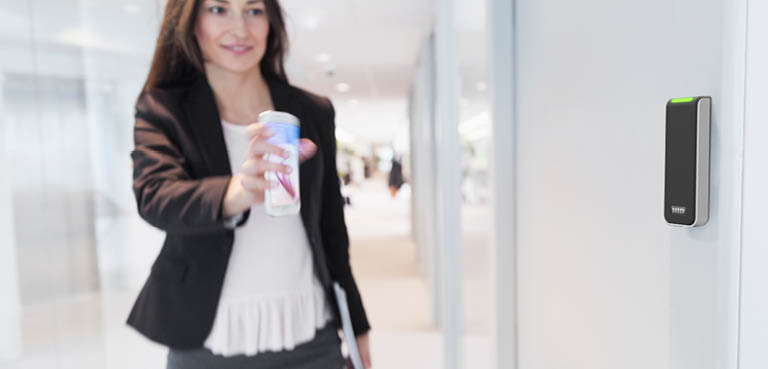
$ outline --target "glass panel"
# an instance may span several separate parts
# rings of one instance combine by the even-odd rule
[[[463,343],[465,368],[490,368],[492,329],[494,323],[491,319],[492,294],[491,283],[491,266],[489,252],[491,211],[490,206],[489,170],[490,146],[490,98],[488,92],[488,36],[486,30],[486,1],[476,2],[457,1],[457,31],[459,39],[460,71],[461,82],[459,131],[462,148],[462,180],[461,184],[462,202],[461,206],[463,241],[464,330]]]
[[[30,0],[0,3],[0,48],[2,91],[1,161],[0,197],[11,214],[0,216],[0,229],[8,233],[0,250],[5,271],[15,267],[14,278],[0,278],[0,367],[17,368],[150,367],[163,360],[164,350],[125,329],[125,318],[161,242],[156,239],[157,232],[137,221],[131,191],[130,152],[132,148],[133,107],[148,69],[159,21],[158,0],[109,1],[81,0]],[[135,245],[158,245],[139,248]]]

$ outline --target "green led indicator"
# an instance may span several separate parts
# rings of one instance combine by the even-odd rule
[[[692,97],[687,97],[683,98],[676,98],[669,101],[672,103],[682,103],[691,102],[695,99]]]

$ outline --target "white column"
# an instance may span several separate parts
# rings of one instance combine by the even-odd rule
[[[441,299],[441,323],[444,339],[444,356],[446,369],[456,369],[462,367],[463,357],[462,353],[463,319],[461,216],[461,195],[460,191],[461,171],[461,148],[458,133],[460,81],[458,53],[458,37],[456,31],[454,0],[436,0],[435,43],[436,78],[436,106],[437,198],[437,225]]]
[[[744,257],[747,253],[744,232],[751,204],[746,191],[749,187],[746,163],[748,156],[744,134],[749,124],[746,119],[747,88],[751,82],[747,76],[746,66],[748,62],[748,38],[752,37],[749,25],[753,22],[748,11],[750,0],[728,0],[721,3],[722,30],[720,34],[721,59],[720,99],[716,101],[717,93],[713,98],[713,115],[710,172],[711,182],[710,187],[715,189],[710,195],[710,220],[707,227],[718,227],[710,237],[721,241],[713,255],[717,262],[716,295],[719,333],[711,346],[719,348],[717,362],[712,364],[712,368],[750,368],[742,360],[742,348],[748,344],[741,341],[742,329],[748,330],[744,323],[748,321],[741,316],[744,312],[741,305],[746,285],[743,276],[750,271],[744,268]],[[703,346],[688,345],[679,340],[671,345],[673,354],[683,353],[680,357],[691,356]],[[672,301],[678,311],[701,309],[698,305],[679,298]],[[684,322],[679,327],[688,328],[693,321]],[[765,240],[761,240],[760,249],[765,245]],[[697,272],[697,268],[691,268],[687,271]],[[765,342],[760,342],[761,349],[765,347]],[[678,290],[687,293],[687,287]],[[679,322],[676,314],[671,317]],[[678,254],[686,257],[693,254]],[[706,272],[699,268],[698,273]]]
[[[491,70],[490,83],[492,114],[491,196],[492,213],[490,265],[492,266],[492,286],[494,303],[492,309],[495,324],[493,328],[493,368],[517,369],[517,260],[515,236],[516,232],[516,163],[515,76],[516,62],[514,53],[515,45],[515,0],[487,0],[490,43],[490,66]]]
[[[764,229],[768,218],[766,211],[768,207],[768,170],[766,170],[766,158],[768,158],[768,106],[764,103],[768,97],[768,46],[765,42],[765,37],[768,33],[768,24],[761,21],[768,15],[768,4],[763,1],[749,1],[748,24],[746,79],[746,96],[744,146],[744,164],[741,275],[740,318],[738,368],[743,369],[756,369],[768,367],[768,353],[765,349],[768,341],[768,294],[764,291],[768,277],[768,232]]]
[[[434,40],[431,36],[425,43],[416,67],[412,92],[412,111],[413,115],[412,130],[414,145],[412,153],[416,165],[413,171],[413,190],[416,207],[412,216],[418,217],[417,240],[420,253],[420,263],[423,276],[427,279],[430,293],[430,312],[432,324],[440,326],[440,315],[441,297],[439,283],[440,279],[437,268],[439,261],[436,254],[437,245],[436,234],[437,215],[436,204],[437,195],[435,189],[437,181],[436,176],[435,120],[434,113],[435,109],[434,72]]]
[[[7,167],[5,136],[6,124],[3,106],[4,102],[3,90],[4,76],[0,73],[0,129],[0,359],[11,359],[17,357],[21,354],[21,308],[19,291],[15,235],[15,228],[13,216],[13,207],[10,183],[10,174]]]

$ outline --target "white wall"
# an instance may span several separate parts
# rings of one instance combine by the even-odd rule
[[[768,217],[765,212],[768,207],[768,147],[768,107],[765,103],[768,99],[768,46],[766,39],[768,35],[768,25],[763,21],[768,15],[768,2],[750,0],[749,5],[746,106],[744,149],[743,230],[742,251],[742,275],[740,348],[739,353],[740,369],[762,369],[768,367],[768,351],[766,347],[768,340],[768,294],[765,289],[768,278],[768,252],[765,228]]]
[[[741,141],[743,124],[738,106],[739,56],[740,41],[744,36],[743,1],[715,0],[517,0],[517,123],[519,355],[520,368],[575,369],[710,369],[735,368],[736,362],[741,184]],[[710,94],[713,98],[711,216],[708,226],[696,229],[674,228],[665,224],[662,211],[665,104],[670,97]]]

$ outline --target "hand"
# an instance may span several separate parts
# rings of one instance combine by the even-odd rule
[[[274,186],[265,179],[264,173],[269,171],[290,174],[292,169],[288,166],[280,163],[276,163],[266,159],[266,154],[281,156],[287,159],[289,152],[279,147],[268,142],[268,140],[274,133],[270,131],[268,127],[262,123],[258,123],[247,126],[246,133],[250,141],[247,153],[247,157],[241,167],[240,177],[240,182],[244,190],[250,194],[254,203],[263,203],[265,190]]]
[[[258,147],[251,147],[258,152],[259,144],[254,143],[254,140],[259,141],[264,141],[264,142],[274,134],[262,123],[255,123],[248,126],[246,130],[246,134],[251,140],[251,144],[252,146],[256,145]],[[302,163],[314,156],[317,150],[317,145],[310,140],[305,138],[299,140],[298,148],[300,161]],[[249,151],[250,156],[258,153]]]
[[[264,158],[265,153],[283,156],[287,154],[285,150],[266,141],[273,135],[263,124],[251,124],[246,129],[246,134],[250,140],[247,157],[241,168],[241,172],[232,176],[225,194],[222,212],[225,218],[229,218],[248,209],[254,204],[264,203],[264,191],[273,186],[264,177],[264,172],[269,171],[288,173],[289,169],[286,165],[270,162]]]
[[[370,369],[372,366],[371,355],[370,353],[369,334],[367,333],[356,338],[357,347],[361,358],[364,369]]]
[[[273,154],[285,157],[288,153],[280,147],[270,144],[267,140],[274,135],[263,123],[250,124],[246,129],[246,133],[250,141],[246,159],[241,168],[241,173],[234,175],[230,181],[225,197],[223,207],[223,213],[225,217],[231,217],[248,209],[254,204],[264,203],[264,191],[275,186],[267,181],[264,177],[265,171],[274,171],[289,174],[290,167],[265,160],[265,154]],[[299,142],[299,158],[302,163],[316,154],[317,146],[310,140],[302,138]]]

